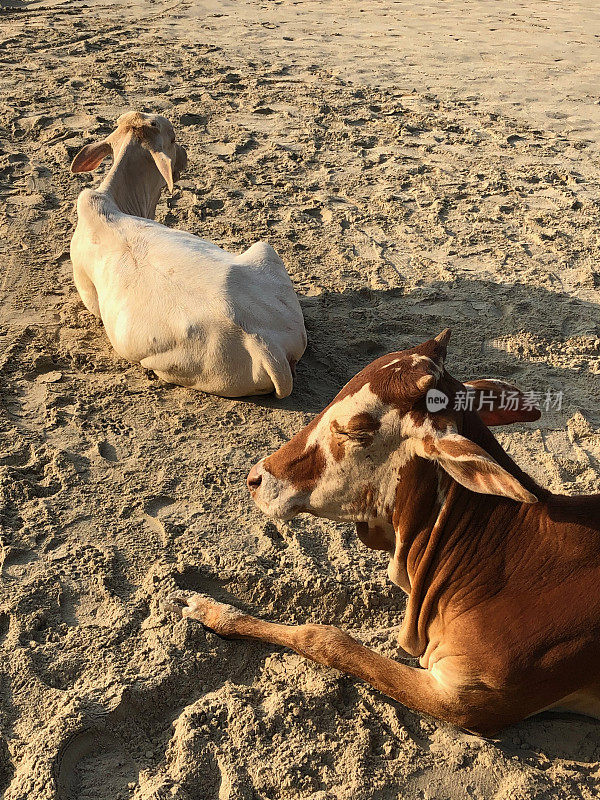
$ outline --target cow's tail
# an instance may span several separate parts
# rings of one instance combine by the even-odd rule
[[[281,357],[276,357],[265,347],[264,358],[264,367],[268,374],[274,386],[275,394],[278,399],[282,399],[290,395],[293,389],[293,376],[291,366],[285,354],[281,354]]]
[[[262,367],[269,377],[273,385],[276,397],[282,399],[290,395],[293,389],[293,378],[292,367],[283,349],[276,347],[270,347],[263,341],[252,337],[251,353],[253,361],[257,368],[257,372]]]

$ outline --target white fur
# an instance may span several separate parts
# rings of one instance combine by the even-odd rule
[[[318,510],[320,515],[355,521],[369,521],[376,517],[387,517],[386,509],[393,507],[398,470],[411,458],[405,441],[401,441],[401,418],[395,410],[383,404],[378,396],[370,389],[370,384],[366,384],[357,392],[334,404],[323,416],[307,443],[321,442],[326,464],[324,473],[310,496],[310,508]],[[373,442],[366,448],[348,438],[345,444],[345,457],[336,462],[327,443],[332,436],[331,425],[334,419],[341,430],[354,415],[361,412],[367,412],[380,421],[380,429],[373,434]],[[363,513],[357,512],[355,505],[368,485],[374,486],[378,493],[375,507]]]
[[[166,381],[228,397],[270,393],[274,390],[279,399],[290,394],[294,385],[289,361],[298,362],[306,347],[306,335],[302,313],[284,264],[270,245],[260,241],[240,255],[233,255],[192,234],[168,228],[148,218],[122,212],[124,191],[140,194],[140,186],[120,187],[119,206],[111,189],[119,176],[113,175],[96,190],[82,190],[77,203],[78,223],[70,246],[76,286],[87,309],[102,319],[111,343],[119,356],[153,370]],[[112,171],[127,168],[126,159],[136,157],[136,143],[129,139],[122,147]],[[163,181],[150,158],[139,176],[140,183]]]

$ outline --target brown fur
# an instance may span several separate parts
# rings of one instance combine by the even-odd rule
[[[288,443],[286,451],[282,448],[269,457],[269,470],[276,474],[280,471],[284,471],[291,484],[299,491],[311,491],[322,474],[325,464],[322,452],[316,445],[306,448],[306,442],[313,425],[308,425]]]

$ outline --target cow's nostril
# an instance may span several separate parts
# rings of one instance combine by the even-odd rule
[[[247,478],[247,485],[250,491],[254,491],[260,487],[262,481],[262,477],[255,464],[250,471]]]

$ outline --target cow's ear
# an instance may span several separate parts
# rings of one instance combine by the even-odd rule
[[[112,152],[112,148],[108,142],[105,140],[100,142],[86,145],[80,150],[74,158],[71,164],[71,172],[76,173],[91,171],[95,170],[106,156]]]
[[[451,329],[447,328],[435,337],[425,342],[416,348],[415,349],[437,362],[442,363],[445,361],[447,353],[447,348],[451,333]]]
[[[188,162],[187,152],[184,147],[176,143],[175,148],[176,152],[175,156],[175,160],[173,168],[173,178],[175,181],[179,180],[181,174],[186,167]]]
[[[537,497],[530,492],[512,475],[495,461],[483,448],[466,438],[456,433],[451,433],[438,438],[426,437],[417,447],[417,452],[425,457],[435,461],[456,481],[473,492],[503,496],[525,503],[537,503]]]
[[[406,398],[414,402],[422,397],[435,386],[443,374],[448,342],[451,334],[450,329],[446,329],[437,336],[414,348],[413,367],[403,375],[403,393]]]
[[[465,382],[465,386],[469,394],[474,394],[473,403],[469,407],[476,411],[487,426],[493,426],[509,424],[518,422],[535,421],[541,417],[541,412],[526,395],[513,385],[496,379],[481,379]]]

